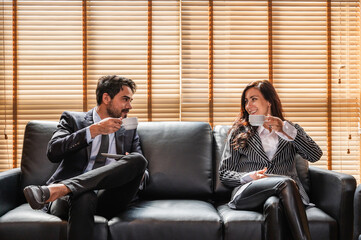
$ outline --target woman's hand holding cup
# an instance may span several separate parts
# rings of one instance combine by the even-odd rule
[[[283,132],[283,122],[280,118],[268,115],[265,117],[264,126],[264,127],[270,129],[270,130],[274,130],[276,132]]]

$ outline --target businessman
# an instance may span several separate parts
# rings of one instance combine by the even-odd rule
[[[147,162],[142,154],[139,137],[136,129],[126,131],[122,125],[122,120],[127,117],[128,112],[132,109],[131,103],[136,89],[136,84],[130,79],[114,75],[101,77],[98,82],[96,92],[97,106],[88,112],[70,112],[66,111],[62,114],[58,125],[48,145],[47,156],[51,162],[60,163],[57,169],[48,181],[46,186],[27,186],[24,190],[24,194],[28,202],[33,209],[44,209],[50,213],[58,216],[63,219],[68,219],[68,240],[93,239],[94,232],[94,214],[100,215],[109,219],[129,205],[136,197],[138,190],[143,188],[149,176],[147,169]],[[125,155],[119,158],[104,157],[103,153]]]

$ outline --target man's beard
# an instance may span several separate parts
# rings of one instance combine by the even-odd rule
[[[129,109],[123,109],[120,111],[119,111],[116,109],[114,109],[112,104],[109,104],[111,105],[106,108],[106,109],[108,116],[112,117],[113,118],[119,118],[121,117],[126,118],[129,111]]]

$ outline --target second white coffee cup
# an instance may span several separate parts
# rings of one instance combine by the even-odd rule
[[[122,121],[122,124],[125,129],[128,130],[136,129],[138,125],[138,118],[136,117],[132,117],[128,118],[124,118]]]
[[[265,120],[265,116],[263,115],[249,115],[249,121],[252,126],[261,126],[263,125]]]

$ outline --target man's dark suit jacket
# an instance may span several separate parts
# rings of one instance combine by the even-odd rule
[[[66,111],[62,114],[57,128],[48,144],[47,155],[50,161],[56,163],[60,162],[60,164],[55,172],[47,182],[47,184],[58,182],[82,174],[86,168],[88,164],[91,152],[92,144],[88,144],[86,138],[86,128],[94,123],[93,118],[93,114],[94,108],[88,112],[72,112]],[[139,137],[136,130],[125,130],[122,126],[115,134],[116,148],[117,154],[122,154],[136,152],[142,154]]]

